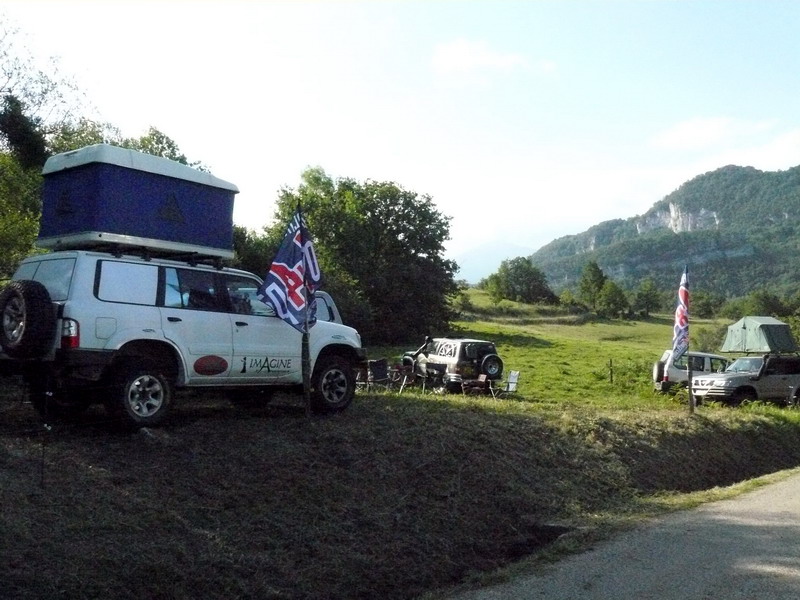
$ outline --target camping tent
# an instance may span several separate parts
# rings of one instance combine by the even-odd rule
[[[787,324],[771,317],[757,316],[746,316],[728,327],[727,335],[721,349],[722,352],[742,352],[746,353],[755,352],[761,353],[774,352],[778,353],[785,352],[798,352],[798,347]]]

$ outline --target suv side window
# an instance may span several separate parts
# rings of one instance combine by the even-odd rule
[[[185,308],[197,310],[216,311],[225,311],[225,307],[220,300],[214,285],[214,275],[210,272],[197,270],[168,267],[165,271],[165,299],[164,306],[172,308]]]
[[[333,321],[332,315],[332,311],[326,299],[317,295],[316,299],[317,307],[316,314],[317,320],[324,321]]]
[[[688,354],[684,353],[677,359],[673,361],[673,366],[678,369],[683,370],[687,370],[688,366],[687,359],[687,355]]]
[[[436,344],[432,354],[444,357],[456,357],[458,348],[458,344],[454,342],[446,341],[441,341]]]
[[[720,373],[724,371],[727,365],[726,361],[720,359],[714,358],[710,358],[710,368],[711,372],[715,372]]]
[[[156,306],[158,279],[158,267],[154,265],[129,263],[101,260],[98,264],[98,274],[95,286],[95,296],[102,301]]]
[[[793,358],[788,358],[777,357],[770,359],[767,363],[767,367],[765,370],[765,374],[787,375],[800,373],[800,360]]]
[[[261,301],[257,295],[259,284],[257,281],[250,278],[234,275],[225,274],[223,277],[224,287],[227,293],[231,312],[239,314],[266,316],[275,316],[274,309],[269,305]]]

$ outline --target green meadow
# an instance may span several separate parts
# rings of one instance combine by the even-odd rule
[[[327,417],[307,417],[299,397],[282,394],[266,407],[247,410],[231,405],[223,395],[181,395],[169,423],[157,430],[119,431],[98,409],[73,422],[42,425],[15,381],[6,379],[0,403],[0,579],[9,598],[362,598],[443,598],[453,591],[505,579],[581,549],[654,515],[741,492],[781,476],[800,463],[800,410],[757,404],[738,407],[700,406],[690,415],[685,396],[663,396],[652,391],[651,366],[672,339],[671,315],[635,320],[598,320],[552,308],[491,303],[473,290],[472,309],[449,333],[495,340],[507,370],[521,371],[519,393],[506,398],[423,393],[419,390],[359,392],[347,412]],[[422,342],[410,339],[403,347],[368,348],[370,356],[396,359]],[[717,328],[725,323],[691,322],[692,331]]]

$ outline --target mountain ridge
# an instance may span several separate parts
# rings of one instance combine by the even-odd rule
[[[794,294],[800,292],[800,268],[793,265],[800,243],[800,228],[795,218],[800,212],[800,166],[781,171],[761,171],[752,167],[728,165],[692,178],[657,202],[645,214],[602,222],[578,234],[561,237],[540,248],[530,256],[532,263],[542,270],[556,294],[565,289],[576,290],[584,266],[591,261],[596,261],[604,273],[626,289],[635,290],[643,278],[651,278],[665,290],[674,287],[684,266],[688,265],[701,289],[728,298],[743,296],[755,289],[764,288],[780,294]]]

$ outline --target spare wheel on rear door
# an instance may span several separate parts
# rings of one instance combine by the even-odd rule
[[[653,364],[653,379],[654,383],[658,383],[662,381],[664,376],[664,371],[665,365],[664,361],[658,361]]]
[[[0,345],[5,353],[11,358],[24,359],[38,358],[50,352],[56,333],[56,317],[55,308],[46,287],[39,282],[30,280],[20,280],[9,283],[0,295]]]
[[[482,359],[480,367],[480,372],[485,375],[490,379],[497,379],[501,378],[503,370],[503,361],[497,354],[488,354]]]

